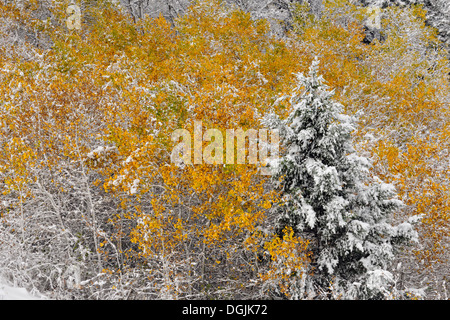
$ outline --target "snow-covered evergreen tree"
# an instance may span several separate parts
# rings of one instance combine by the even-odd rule
[[[298,73],[298,84],[291,98],[292,111],[287,119],[281,120],[274,115],[265,118],[265,124],[280,131],[285,155],[273,165],[275,169],[274,180],[283,196],[283,201],[275,209],[278,217],[277,228],[280,232],[287,226],[291,226],[299,235],[310,240],[313,272],[309,282],[314,291],[313,295],[317,297],[321,292],[341,298],[377,299],[384,298],[389,294],[389,288],[392,276],[387,270],[397,247],[403,243],[416,239],[417,235],[409,221],[393,227],[389,221],[393,212],[401,208],[402,202],[396,198],[394,187],[371,175],[369,170],[371,165],[369,159],[357,155],[352,145],[351,133],[354,129],[354,118],[344,114],[342,105],[332,101],[333,92],[327,90],[322,77],[318,75],[319,62],[316,58],[311,67],[308,78]]]

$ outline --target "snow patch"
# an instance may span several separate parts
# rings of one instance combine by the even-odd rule
[[[0,300],[38,300],[40,299],[32,295],[24,288],[16,288],[8,285],[3,281],[0,278]]]

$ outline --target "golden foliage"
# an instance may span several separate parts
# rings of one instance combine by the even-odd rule
[[[305,241],[294,235],[294,232],[291,227],[286,227],[283,231],[283,238],[275,237],[270,241],[266,242],[264,246],[271,258],[271,264],[269,270],[260,275],[261,280],[269,283],[273,283],[277,285],[277,290],[288,298],[292,298],[293,291],[300,286],[297,283],[307,276],[309,259],[309,254],[307,250],[309,241]]]
[[[152,267],[152,262],[167,258],[175,265],[184,263],[202,265],[203,271],[189,269],[190,274],[201,279],[218,274],[233,277],[258,275],[258,254],[263,246],[272,258],[269,268],[259,273],[264,281],[278,281],[283,292],[288,294],[291,277],[307,263],[306,243],[287,229],[282,240],[259,231],[270,223],[270,208],[278,196],[269,188],[267,177],[260,176],[255,165],[196,165],[179,167],[169,161],[173,145],[170,136],[175,129],[183,128],[193,132],[194,121],[201,120],[205,129],[258,128],[260,116],[272,111],[285,116],[291,106],[281,98],[291,91],[295,72],[305,72],[314,56],[319,55],[321,71],[329,86],[336,89],[335,98],[347,107],[349,113],[363,112],[356,136],[359,150],[373,156],[376,174],[395,184],[408,208],[402,215],[425,215],[420,230],[422,245],[416,256],[431,263],[445,259],[449,230],[448,152],[449,148],[448,69],[444,54],[433,31],[424,24],[424,12],[419,6],[408,9],[389,8],[385,13],[386,41],[363,44],[362,11],[345,0],[327,1],[323,18],[318,22],[300,10],[290,41],[270,37],[267,21],[254,21],[249,14],[226,8],[213,0],[195,5],[172,25],[163,18],[146,18],[136,23],[107,3],[102,3],[102,10],[89,10],[90,23],[72,31],[65,29],[65,4],[61,3],[52,9],[58,23],[33,19],[30,10],[0,3],[1,15],[12,21],[26,21],[26,28],[36,28],[52,41],[52,50],[45,51],[35,48],[33,58],[28,60],[0,46],[0,145],[0,186],[4,195],[17,196],[11,191],[19,189],[21,199],[32,197],[31,186],[42,178],[42,171],[57,175],[75,166],[97,177],[90,187],[120,202],[119,211],[108,218],[115,231],[108,241],[100,236],[102,250],[112,244],[119,248],[124,261],[129,259]],[[126,220],[132,227],[126,231],[121,227]],[[122,241],[127,241],[131,244],[124,249]],[[178,273],[172,270],[169,278]],[[63,187],[49,178],[59,188]]]

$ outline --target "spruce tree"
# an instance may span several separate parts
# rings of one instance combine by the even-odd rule
[[[416,239],[417,235],[409,221],[393,227],[390,221],[394,212],[401,209],[403,203],[396,198],[395,188],[391,185],[384,183],[370,172],[371,163],[369,159],[357,155],[352,145],[352,132],[354,128],[355,119],[343,113],[343,106],[332,100],[333,92],[329,91],[318,71],[319,62],[316,57],[310,69],[308,78],[301,74],[297,75],[298,85],[290,99],[292,111],[284,121],[273,115],[265,118],[265,124],[272,128],[279,130],[282,143],[283,155],[276,163],[272,163],[274,170],[273,179],[282,196],[282,201],[275,207],[277,218],[277,229],[280,236],[285,226],[290,226],[301,236],[310,241],[312,275],[309,279],[309,295],[313,294],[317,298],[321,292],[334,297],[357,299],[381,299],[389,295],[392,274],[387,271],[397,248],[404,243]]]

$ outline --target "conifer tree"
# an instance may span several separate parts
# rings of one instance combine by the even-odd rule
[[[265,117],[265,124],[280,131],[284,156],[274,163],[274,181],[282,196],[282,202],[275,208],[277,216],[277,229],[280,234],[285,227],[291,227],[302,237],[310,241],[312,275],[307,282],[306,294],[317,297],[325,293],[328,297],[343,298],[380,299],[389,296],[392,276],[388,269],[398,247],[402,244],[416,239],[417,235],[411,223],[405,222],[394,227],[391,223],[392,213],[402,208],[402,202],[396,198],[394,187],[371,175],[369,159],[357,155],[352,145],[351,133],[354,129],[354,118],[344,114],[342,105],[332,101],[333,91],[328,91],[323,79],[318,73],[319,63],[317,57],[310,68],[308,77],[297,74],[298,84],[290,100],[292,111],[284,121],[275,116]]]

